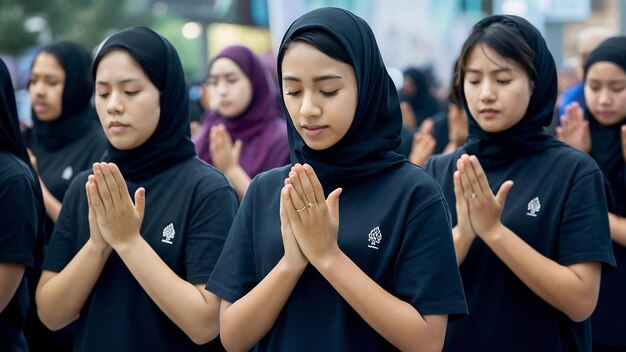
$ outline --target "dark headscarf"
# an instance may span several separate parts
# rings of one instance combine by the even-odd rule
[[[439,103],[436,98],[432,94],[429,85],[424,73],[416,68],[408,68],[403,73],[405,77],[409,77],[413,82],[416,88],[417,94],[414,96],[409,96],[405,94],[402,95],[402,100],[408,102],[411,106],[414,112],[416,121],[416,126],[419,126],[427,118],[432,117],[441,110]]]
[[[43,224],[43,216],[45,210],[40,185],[36,174],[30,162],[30,159],[23,139],[20,130],[15,98],[13,86],[9,72],[3,60],[0,58],[0,149],[14,155],[23,161],[30,169],[34,180],[35,193],[40,209],[41,221]]]
[[[250,81],[252,88],[252,99],[242,114],[234,118],[224,118],[217,109],[208,113],[195,139],[196,152],[200,158],[208,163],[212,163],[209,147],[210,143],[209,135],[211,127],[221,124],[225,126],[233,141],[240,139],[243,143],[243,150],[240,159],[240,165],[251,177],[268,169],[262,164],[278,165],[285,162],[284,157],[279,160],[274,160],[280,156],[272,152],[270,143],[280,138],[285,138],[284,123],[280,122],[278,127],[276,123],[280,120],[280,110],[276,102],[275,91],[271,85],[271,79],[256,55],[245,46],[234,45],[226,48],[213,58],[209,67],[209,73],[213,63],[220,58],[227,58],[236,63]],[[269,127],[274,123],[274,128]],[[279,126],[283,126],[282,131]]]
[[[461,91],[464,106],[468,117],[469,135],[465,150],[470,154],[476,155],[483,164],[498,164],[503,161],[513,159],[520,155],[536,153],[551,147],[564,145],[560,141],[544,132],[543,128],[551,123],[557,96],[557,74],[554,60],[543,38],[538,30],[527,21],[521,17],[509,15],[494,15],[479,21],[474,27],[473,31],[484,29],[495,23],[499,23],[509,27],[520,34],[534,53],[533,65],[536,71],[537,80],[524,116],[517,124],[502,132],[490,133],[481,129],[469,110],[463,89]],[[460,83],[464,81],[464,72],[460,69]]]
[[[612,126],[602,126],[593,115],[589,109],[585,110],[586,117],[589,122],[592,147],[591,155],[606,176],[610,184],[615,196],[618,212],[621,215],[626,214],[626,165],[622,154],[621,143],[621,125],[625,123],[626,117],[625,115],[620,122]],[[584,66],[584,74],[585,80],[588,71],[591,66],[598,62],[608,62],[616,64],[626,72],[626,36],[618,36],[606,40],[590,53]]]
[[[98,66],[103,57],[114,50],[122,50],[127,52],[142,68],[150,80],[160,92],[160,115],[157,128],[144,144],[131,150],[119,150],[108,142],[108,158],[118,165],[125,178],[135,181],[140,181],[155,175],[172,166],[195,156],[194,146],[190,139],[190,124],[188,98],[182,65],[175,49],[167,40],[146,27],[133,27],[121,31],[106,39],[99,50],[94,61],[91,77],[95,80]]]
[[[95,110],[89,105],[93,93],[94,87],[89,77],[89,71],[91,64],[91,55],[84,47],[77,43],[66,41],[57,41],[42,47],[33,61],[33,66],[40,53],[47,53],[53,55],[65,72],[65,79],[62,97],[62,108],[60,117],[56,120],[51,122],[43,122],[36,118],[36,113],[32,110],[33,122],[33,130],[36,144],[40,145],[49,150],[56,150],[70,143],[86,133],[95,126],[97,121]]]
[[[278,60],[278,77],[282,78],[282,62],[285,44],[301,33],[309,31],[322,31],[333,39],[332,45],[341,46],[348,54],[355,72],[358,92],[358,101],[354,119],[345,136],[333,146],[321,151],[314,150],[308,147],[295,128],[286,108],[289,141],[292,163],[310,163],[324,186],[341,186],[359,177],[372,175],[407,161],[404,157],[394,152],[400,143],[400,134],[402,122],[397,91],[385,67],[372,30],[364,20],[345,10],[337,8],[321,8],[310,12],[297,19],[288,29],[281,43]]]

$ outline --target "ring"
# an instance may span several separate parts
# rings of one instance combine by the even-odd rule
[[[310,202],[306,205],[308,208],[311,208],[315,206],[317,204]]]
[[[476,193],[472,193],[471,197],[472,199],[476,199],[477,195]]]
[[[300,209],[296,209],[297,212],[301,212],[306,210],[306,205],[304,206]]]

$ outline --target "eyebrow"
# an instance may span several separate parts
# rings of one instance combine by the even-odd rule
[[[488,72],[491,74],[496,74],[502,72],[511,72],[513,71],[511,68],[507,67],[503,68],[501,68],[490,71]],[[468,68],[467,71],[467,73],[471,73],[482,74],[482,71],[475,69]]]
[[[129,78],[118,82],[118,84],[125,84],[130,83],[137,82],[141,81],[137,78]],[[110,83],[103,81],[97,81],[96,84],[99,85],[107,85]]]
[[[342,79],[343,77],[333,74],[329,74],[325,75],[319,76],[313,79],[314,82],[318,82],[326,80],[338,79]],[[301,82],[301,79],[293,76],[283,76],[283,81],[288,81]]]

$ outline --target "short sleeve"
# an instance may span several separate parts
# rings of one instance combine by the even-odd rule
[[[449,214],[445,200],[439,199],[420,209],[415,206],[411,207],[415,210],[410,214],[395,266],[395,291],[401,299],[413,305],[420,314],[449,314],[451,320],[458,318],[467,314],[467,308],[461,280],[456,261],[452,237]]]
[[[255,268],[252,246],[252,206],[254,195],[254,189],[256,185],[255,178],[250,185],[243,200],[227,238],[224,247],[210,278],[207,283],[206,289],[227,301],[233,303],[242,297],[258,284],[258,280]]]
[[[604,182],[602,174],[598,170],[594,171],[580,177],[574,181],[567,198],[563,213],[559,244],[559,263],[566,265],[584,262],[601,262],[615,268],[616,264],[613,254],[609,228],[607,203],[604,188]]]
[[[80,214],[84,214],[85,219],[88,223],[88,208],[81,211],[82,203],[87,207],[85,190],[83,182],[83,187],[79,187],[81,177],[76,177],[70,185],[63,199],[63,205],[52,234],[47,248],[42,268],[49,271],[56,272],[61,272],[77,253],[80,248],[78,247]],[[81,203],[81,195],[85,198]],[[84,194],[80,194],[81,190]]]
[[[185,266],[187,275],[186,280],[194,284],[202,284],[206,282],[214,268],[236,214],[238,205],[238,198],[234,191],[231,187],[223,187],[212,191],[198,201],[193,207],[186,237],[185,250]]]
[[[19,263],[31,268],[34,264],[34,256],[33,254],[39,229],[38,211],[38,205],[31,182],[28,178],[23,175],[19,175],[8,180],[0,185],[0,263]]]

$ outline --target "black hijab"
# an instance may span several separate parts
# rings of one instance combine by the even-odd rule
[[[146,27],[133,27],[121,31],[106,39],[97,53],[92,70],[92,77],[95,83],[96,74],[98,66],[103,57],[114,50],[125,50],[140,65],[152,83],[160,91],[160,115],[157,128],[145,143],[131,150],[118,150],[108,142],[108,158],[119,166],[122,173],[126,179],[136,181],[144,180],[160,173],[164,170],[196,155],[193,143],[190,138],[190,130],[189,105],[184,74],[178,54],[172,45],[164,38]]]
[[[504,131],[496,133],[490,133],[481,129],[469,110],[463,89],[461,89],[462,100],[468,117],[469,131],[468,140],[465,147],[467,152],[477,156],[483,165],[492,164],[499,164],[522,155],[536,153],[551,147],[563,146],[562,142],[544,132],[543,128],[551,123],[557,96],[557,78],[555,62],[543,38],[538,30],[527,21],[521,17],[509,15],[494,15],[479,21],[474,27],[473,31],[483,30],[496,22],[509,27],[521,35],[534,54],[533,65],[536,71],[536,82],[525,115],[517,124]],[[464,71],[459,69],[461,86],[464,79]]]
[[[58,41],[44,46],[40,49],[31,66],[35,63],[37,56],[42,53],[48,53],[55,57],[65,73],[65,79],[62,97],[62,106],[61,115],[57,120],[50,122],[43,122],[36,118],[36,114],[32,109],[33,123],[34,143],[48,150],[56,150],[70,143],[85,134],[91,129],[95,128],[97,120],[95,110],[91,107],[90,102],[94,88],[89,76],[89,71],[91,64],[91,55],[84,47],[77,43],[66,41]]]
[[[409,77],[413,82],[416,88],[417,94],[414,96],[409,96],[405,94],[402,95],[402,100],[408,102],[411,106],[415,114],[416,126],[420,126],[423,121],[427,118],[432,117],[441,110],[440,105],[436,98],[432,94],[425,74],[416,68],[408,68],[403,73],[405,77]]]
[[[319,8],[299,17],[288,29],[281,43],[278,60],[278,77],[282,78],[282,59],[285,51],[284,46],[294,37],[307,31],[322,31],[332,39],[329,44],[339,46],[339,51],[347,52],[355,72],[358,91],[358,101],[354,119],[345,136],[334,145],[324,150],[319,151],[309,148],[296,130],[283,101],[284,110],[287,117],[288,135],[292,163],[310,163],[324,186],[339,187],[356,178],[372,175],[407,161],[405,157],[393,152],[400,144],[400,134],[402,122],[397,91],[386,70],[372,30],[364,20],[345,10],[337,8]],[[281,83],[280,90],[284,95]]]
[[[30,169],[34,180],[35,193],[40,209],[40,226],[43,226],[43,216],[45,210],[40,185],[36,174],[30,162],[30,159],[23,139],[20,130],[15,98],[13,86],[9,72],[3,60],[0,58],[0,149],[14,155],[23,161]]]
[[[612,126],[604,126],[599,123],[588,108],[585,110],[586,117],[589,123],[592,147],[591,151],[591,155],[608,179],[617,201],[618,212],[623,216],[626,212],[626,164],[622,155],[621,142],[621,127],[626,121],[625,115],[620,122]],[[605,41],[589,54],[584,66],[584,74],[585,80],[588,71],[591,66],[598,62],[608,62],[616,64],[626,72],[626,36],[611,37]]]

